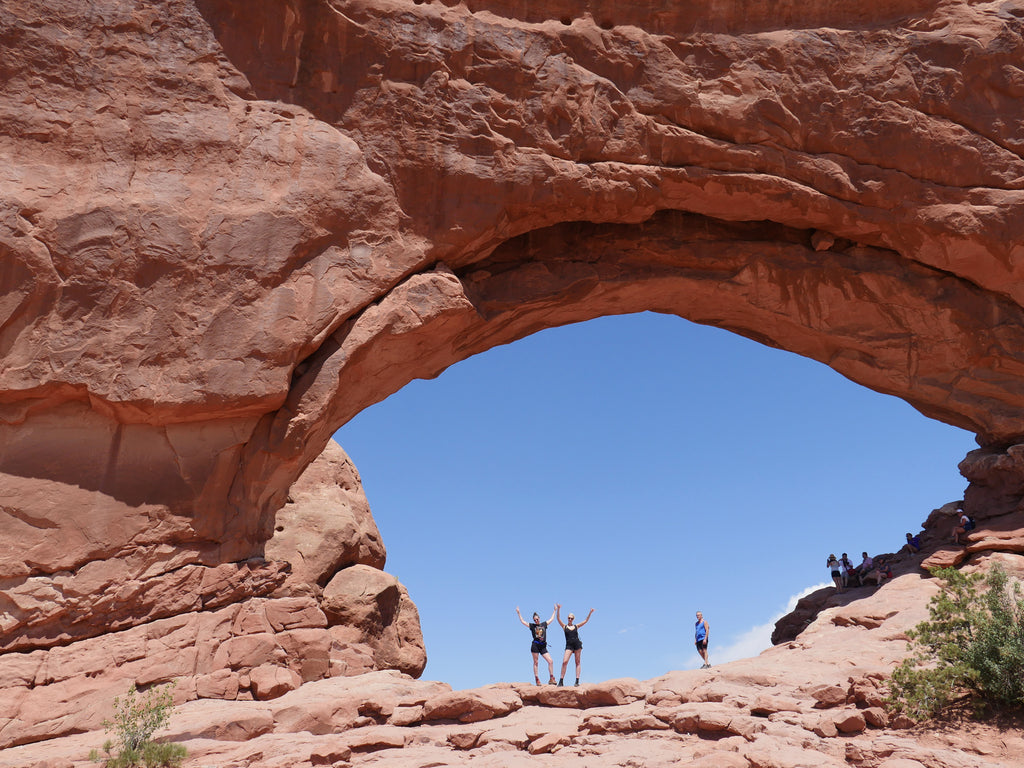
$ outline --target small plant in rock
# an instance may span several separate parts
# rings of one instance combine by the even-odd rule
[[[108,739],[103,746],[103,753],[93,750],[89,758],[95,762],[103,761],[105,768],[131,768],[138,765],[147,768],[173,768],[181,764],[188,753],[183,745],[175,743],[159,743],[152,740],[153,733],[168,724],[173,707],[173,683],[160,689],[153,688],[140,695],[133,684],[127,694],[114,700],[114,718],[103,722],[106,732],[116,734],[116,740]]]
[[[917,720],[935,717],[956,700],[965,698],[979,707],[986,705],[1008,708],[1024,707],[1024,597],[1019,583],[1011,580],[998,563],[985,575],[963,573],[953,568],[937,569],[932,574],[942,580],[942,590],[929,603],[930,618],[908,632],[915,652],[892,673],[888,702],[893,710]]]

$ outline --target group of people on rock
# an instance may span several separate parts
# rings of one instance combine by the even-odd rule
[[[865,550],[862,554],[863,560],[859,565],[854,566],[845,551],[839,559],[834,554],[830,554],[827,560],[826,566],[838,592],[843,593],[849,586],[865,586],[872,580],[877,587],[884,579],[893,577],[886,556],[882,555],[872,558]]]
[[[575,655],[576,686],[580,685],[582,643],[579,637],[579,629],[589,621],[594,612],[592,607],[586,618],[577,624],[573,613],[569,613],[566,622],[562,621],[560,613],[561,604],[555,604],[552,616],[546,621],[541,621],[538,613],[532,613],[532,622],[528,622],[524,619],[518,606],[516,612],[520,622],[531,631],[531,651],[533,662],[533,672],[536,686],[541,684],[538,672],[539,658],[543,657],[549,666],[549,684],[556,684],[554,673],[554,663],[547,649],[547,629],[552,622],[557,621],[564,631],[565,637],[565,648],[558,685],[563,687],[565,674],[570,658]],[[704,618],[701,611],[696,611],[695,646],[703,661],[702,669],[707,669],[711,667],[708,656],[709,624]]]
[[[877,587],[885,578],[892,578],[889,561],[892,556],[881,555],[873,559],[864,551],[862,563],[857,566],[852,565],[846,553],[842,554],[841,558],[836,558],[834,554],[829,555],[826,565],[832,580],[839,592],[843,592],[848,586],[862,586],[872,579]],[[960,537],[975,529],[977,523],[964,511],[963,502],[959,502],[956,509],[959,514],[958,523],[953,530],[952,539],[955,544],[961,544]],[[906,542],[899,552],[914,555],[921,551],[921,536],[906,532]]]
[[[573,613],[568,613],[567,622],[563,622],[560,615],[561,604],[555,604],[552,616],[546,621],[542,622],[535,611],[532,616],[532,622],[527,622],[522,616],[518,605],[515,610],[521,623],[529,628],[531,635],[531,652],[533,659],[533,671],[536,685],[541,685],[538,673],[538,663],[541,656],[546,660],[549,668],[549,684],[555,684],[553,661],[547,649],[547,628],[555,619],[563,629],[565,636],[565,649],[558,686],[564,685],[564,677],[571,656],[575,655],[576,686],[580,683],[582,643],[579,637],[579,629],[588,622],[595,610],[591,608],[586,618],[577,624]]]
[[[579,635],[579,629],[589,622],[594,612],[592,607],[584,620],[576,624],[574,614],[569,613],[565,622],[561,617],[561,604],[555,604],[551,617],[543,622],[535,611],[532,615],[532,622],[526,622],[517,605],[516,612],[520,622],[531,631],[531,650],[535,683],[541,685],[538,670],[539,658],[544,657],[549,669],[549,684],[556,684],[553,660],[547,648],[547,630],[549,625],[555,621],[562,627],[565,637],[565,648],[560,675],[556,685],[563,686],[565,674],[570,660],[575,655],[576,686],[580,684],[582,644]],[[865,586],[872,582],[878,587],[885,579],[892,578],[891,555],[880,555],[873,558],[864,550],[861,563],[854,566],[844,551],[839,559],[833,554],[829,555],[826,564],[830,576],[838,592],[842,593],[849,587]],[[710,668],[707,650],[708,646],[709,626],[701,611],[697,611],[695,627],[695,646],[703,661],[702,669]],[[974,519],[964,513],[962,501],[956,506],[960,516],[953,533],[953,542],[959,544],[960,537],[976,527]],[[920,536],[907,532],[906,543],[900,551],[915,554],[921,551]]]
[[[958,514],[958,521],[952,532],[952,539],[953,543],[958,545],[962,543],[960,537],[975,529],[976,525],[974,518],[966,514],[963,501],[957,503],[956,510]],[[919,535],[912,535],[909,531],[906,535],[906,543],[901,550],[906,552],[911,555],[919,553],[921,549],[921,541]]]

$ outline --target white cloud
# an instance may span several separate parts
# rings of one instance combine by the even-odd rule
[[[806,588],[799,593],[790,597],[784,609],[779,612],[767,622],[753,627],[740,634],[734,642],[717,649],[712,645],[709,652],[712,662],[717,664],[755,656],[771,646],[771,636],[776,622],[785,615],[794,610],[799,599],[822,588],[833,585],[824,583],[820,583]]]
[[[642,624],[639,625],[626,627],[618,630],[618,634],[625,634],[642,630],[646,628],[646,625]]]

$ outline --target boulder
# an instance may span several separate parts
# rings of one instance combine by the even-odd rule
[[[353,639],[372,648],[375,666],[382,669],[396,669],[414,676],[421,674],[426,662],[418,614],[404,587],[392,576],[368,565],[356,565],[344,569],[334,576],[323,591],[322,607],[331,624],[343,626]]]
[[[642,703],[638,702],[633,704],[601,708],[588,713],[583,718],[581,728],[592,734],[618,733],[622,734],[643,731],[655,731],[666,730],[671,727],[670,722],[663,719],[653,712],[648,712]]]
[[[302,683],[301,675],[285,667],[267,663],[258,666],[250,671],[249,676],[253,693],[256,698],[260,700],[275,699],[290,691],[297,689]]]
[[[177,708],[164,734],[172,741],[186,741],[194,739],[213,739],[218,741],[245,742],[272,731],[275,723],[273,712],[261,703],[253,702],[233,702],[229,707],[224,701],[205,700],[192,702],[188,706]]]
[[[423,705],[423,720],[457,720],[464,723],[477,722],[508,714],[522,707],[523,703],[520,695],[510,688],[488,687],[477,689],[445,693],[427,700]]]
[[[889,724],[889,716],[886,710],[881,707],[868,707],[861,712],[867,724],[876,728],[886,728]]]
[[[339,742],[332,744],[321,744],[314,748],[310,752],[310,763],[314,766],[334,766],[340,763],[349,761],[352,755],[352,748],[346,743]]]
[[[364,493],[358,472],[341,446],[331,440],[320,456],[302,475],[289,491],[287,503],[276,513],[274,534],[264,547],[267,559],[287,561],[290,565],[290,572],[283,587],[284,591],[301,592],[305,588],[323,588],[337,572],[351,565],[360,564],[383,570],[385,563],[385,550]]]
[[[380,749],[399,748],[404,747],[408,736],[408,731],[403,728],[387,725],[381,725],[355,729],[346,734],[346,744],[354,751],[375,751]]]
[[[815,699],[815,708],[829,708],[838,706],[846,703],[848,694],[845,688],[835,685],[823,685],[815,688],[810,691],[810,695]]]
[[[866,724],[865,715],[859,711],[847,711],[836,715],[834,719],[836,729],[840,732],[846,734],[859,733],[866,728]]]
[[[757,716],[765,717],[777,712],[799,712],[803,711],[803,707],[800,702],[795,699],[765,694],[758,694],[750,708],[750,714]]]

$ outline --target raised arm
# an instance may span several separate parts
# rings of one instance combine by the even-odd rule
[[[562,619],[562,603],[555,603],[555,620],[557,621],[559,626],[563,629],[565,629],[565,623]]]
[[[586,618],[582,622],[578,622],[576,627],[581,627],[589,621],[591,617],[594,612],[594,608],[591,608]]]
[[[521,614],[520,609],[517,605],[516,610],[516,612],[519,619],[521,623],[525,626],[529,627],[529,623],[522,618]]]
[[[552,614],[547,623],[550,625],[555,621],[558,611],[560,604],[556,604]]]

